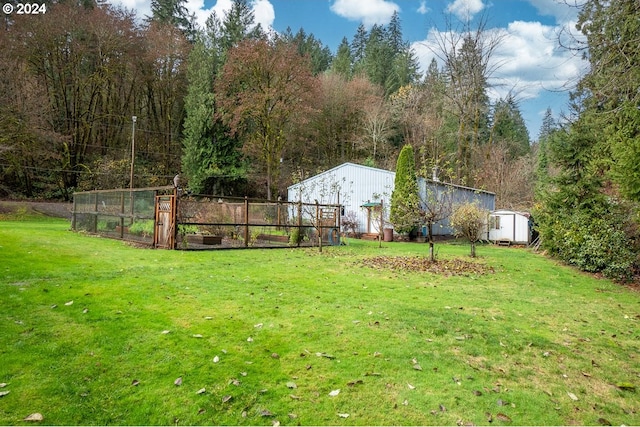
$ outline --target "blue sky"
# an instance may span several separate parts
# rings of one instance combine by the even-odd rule
[[[368,28],[375,24],[387,24],[394,11],[399,11],[404,36],[411,44],[421,65],[426,68],[434,56],[439,36],[446,31],[445,17],[450,17],[453,23],[468,16],[476,20],[484,15],[487,20],[487,29],[503,40],[493,56],[495,70],[490,81],[494,88],[489,92],[492,99],[503,98],[510,90],[516,97],[533,141],[537,138],[544,113],[549,106],[556,117],[567,110],[568,92],[586,70],[587,64],[575,53],[559,47],[557,35],[565,29],[578,36],[575,26],[578,8],[567,6],[567,0],[250,0],[256,17],[263,27],[282,32],[289,26],[295,32],[301,27],[328,45],[334,54],[343,37],[351,40],[361,22]],[[198,22],[203,23],[213,10],[220,16],[231,7],[232,0],[187,0],[187,9],[196,14]],[[113,0],[143,15],[149,15],[150,0]],[[581,0],[568,0],[572,5]]]

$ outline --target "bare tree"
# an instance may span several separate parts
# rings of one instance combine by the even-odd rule
[[[448,99],[448,109],[458,119],[457,142],[457,158],[459,162],[457,176],[466,184],[471,184],[473,167],[472,160],[472,149],[482,141],[483,137],[482,133],[488,121],[489,101],[486,93],[490,78],[494,76],[501,64],[492,60],[497,49],[504,38],[504,33],[486,30],[487,20],[484,15],[478,21],[477,25],[474,29],[469,18],[458,28],[453,27],[450,16],[447,20],[447,31],[435,33],[435,46],[428,46],[436,56],[444,65],[448,89],[445,93]]]
[[[447,218],[451,215],[453,207],[453,191],[452,187],[440,185],[436,182],[432,181],[425,183],[425,192],[420,194],[421,210],[421,218],[427,227],[429,247],[429,257],[431,262],[435,261],[433,228],[435,224]]]

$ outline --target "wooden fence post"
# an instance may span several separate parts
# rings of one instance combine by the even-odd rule
[[[249,239],[250,235],[249,230],[249,203],[248,198],[249,197],[245,196],[245,219],[244,246],[248,247],[249,243]]]

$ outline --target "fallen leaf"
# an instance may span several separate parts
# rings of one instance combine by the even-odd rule
[[[225,395],[222,399],[222,403],[226,403],[229,402],[232,398],[232,396],[230,395]]]
[[[206,391],[206,389],[204,388],[202,388],[195,393],[199,395],[201,394],[204,394]]]
[[[260,415],[264,417],[269,417],[275,415],[267,409],[263,409],[265,410],[260,411]]]
[[[294,400],[300,400],[300,397],[296,395],[290,394],[289,397]]]
[[[0,397],[2,397],[7,395],[11,392],[8,390],[6,391],[4,391],[0,392]]]
[[[169,330],[165,330],[160,333],[162,334],[168,334],[171,332]]]
[[[488,422],[491,423],[493,422],[493,417],[491,413],[487,412],[486,411],[485,415],[487,419]]]
[[[241,372],[240,375],[244,377],[245,377],[249,374],[246,372]]]
[[[206,316],[205,319],[206,320],[211,320],[214,318],[210,316]]]
[[[335,397],[336,396],[340,393],[340,389],[338,389],[331,391],[329,394],[329,396]]]
[[[89,313],[87,312],[89,311],[88,308],[84,308],[83,310],[83,314]]]
[[[473,393],[476,396],[482,396],[482,392],[478,390],[474,390]]]
[[[178,377],[174,382],[175,385],[177,386],[181,386],[182,384],[182,377]]]
[[[502,413],[498,413],[495,417],[501,421],[506,422],[512,422],[512,419],[508,416]]]
[[[341,418],[347,418],[351,415],[347,413],[338,413],[338,416]]]
[[[294,419],[298,418],[297,414],[293,413],[289,413],[288,415],[290,419]]]
[[[259,323],[253,326],[256,328],[262,328],[263,324],[264,323]]]
[[[373,356],[375,357],[379,357],[383,354],[381,353],[376,351],[376,352],[373,353]]]
[[[405,406],[408,406],[408,400],[405,399],[402,404]]]
[[[24,418],[24,421],[33,421],[37,422],[45,420],[44,419],[43,415],[40,413],[33,413]]]
[[[241,384],[241,382],[237,379],[234,378],[229,381],[229,384],[231,384],[235,386],[240,386]]]
[[[500,406],[507,406],[508,404],[509,403],[502,400],[503,399],[498,399],[497,401],[497,405]]]
[[[441,412],[446,412],[447,410],[445,406],[441,404],[439,404],[439,408]]]
[[[213,363],[218,363],[220,360],[219,356],[216,355],[213,359]]]
[[[289,389],[296,389],[297,387],[296,383],[292,382],[287,382],[286,385]]]
[[[279,357],[279,354],[274,352],[275,353],[272,353],[271,357],[275,359],[279,359],[280,355]]]
[[[567,392],[568,395],[572,400],[577,401],[579,400],[577,396],[574,394],[570,392]]]
[[[0,388],[3,388],[7,386],[7,383],[0,383]]]
[[[363,375],[365,376],[380,376],[383,374],[376,372],[368,372]]]
[[[53,304],[51,307],[51,309],[53,309],[57,308],[57,304]]]
[[[206,412],[206,410],[202,408],[198,410],[198,415],[200,415]]]
[[[636,390],[636,386],[630,383],[624,382],[620,383],[617,383],[616,386],[618,388],[621,390],[628,391],[634,391]]]
[[[253,342],[253,338],[252,337],[248,337],[247,340],[247,342]]]
[[[196,334],[192,335],[194,338],[200,338],[204,337],[200,334]]]
[[[420,365],[418,364],[414,364],[413,367],[413,369],[420,371],[422,371],[422,369]]]
[[[416,387],[409,383],[407,383],[407,385],[410,390],[414,390]]]
[[[599,418],[598,421],[599,424],[603,426],[610,426],[612,425],[611,422],[606,419],[602,418]]]
[[[280,427],[280,422],[277,420],[273,420],[272,424],[273,426],[274,427]]]
[[[135,379],[134,379],[131,384],[133,386],[137,386],[139,385],[139,381]]]
[[[355,380],[348,382],[347,385],[352,387],[359,384],[363,384],[363,381],[361,380]]]
[[[71,306],[73,304],[73,300],[71,301],[69,301],[65,303],[65,306]]]

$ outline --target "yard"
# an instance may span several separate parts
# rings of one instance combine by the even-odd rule
[[[166,251],[137,248],[119,241],[72,233],[68,222],[23,212],[0,215],[0,425],[34,424],[24,419],[33,414],[42,414],[42,424],[69,425],[489,425],[640,425],[640,292],[590,276],[523,249],[480,246],[478,261],[470,261],[466,244],[437,244],[440,266],[431,272],[421,261],[428,249],[426,245],[396,242],[379,244],[350,239],[348,246],[313,249],[261,249],[207,252]],[[457,269],[462,262],[474,262],[469,268]]]

